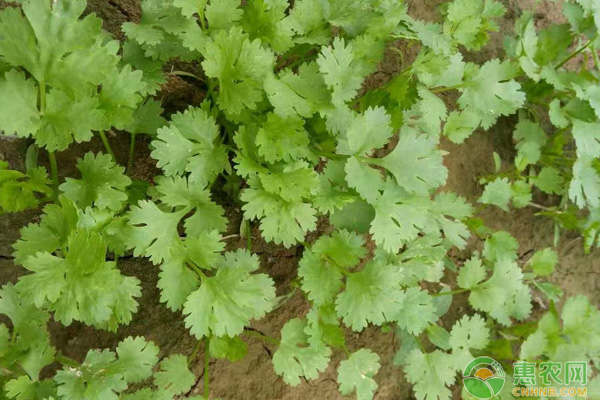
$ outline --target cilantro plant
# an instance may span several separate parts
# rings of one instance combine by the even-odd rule
[[[479,202],[494,205],[506,210],[511,205],[516,208],[531,206],[540,209],[540,214],[554,219],[558,228],[578,230],[584,235],[586,252],[596,245],[600,221],[598,217],[600,178],[597,162],[600,152],[597,145],[598,130],[600,126],[600,110],[598,82],[599,70],[598,52],[600,48],[598,7],[588,2],[578,1],[563,3],[564,14],[568,23],[551,25],[539,30],[532,15],[527,12],[516,21],[515,36],[507,37],[505,44],[507,54],[514,63],[518,78],[527,97],[523,107],[518,114],[518,122],[513,133],[516,150],[514,165],[490,177],[483,178],[489,182]],[[538,192],[555,196],[548,207],[532,203],[532,198]]]
[[[0,288],[0,312],[10,320],[0,326],[0,368],[5,397],[19,399],[173,399],[188,395],[198,382],[189,367],[204,351],[203,395],[186,398],[210,400],[210,358],[238,361],[246,355],[249,336],[271,345],[273,369],[289,386],[317,378],[328,367],[336,351],[343,359],[335,366],[340,394],[366,400],[374,398],[383,357],[394,357],[418,399],[451,399],[459,371],[476,355],[491,355],[509,366],[516,360],[549,359],[595,361],[600,354],[599,313],[582,295],[563,301],[560,289],[548,280],[559,260],[553,248],[540,249],[528,260],[518,259],[518,243],[508,232],[486,229],[467,200],[444,189],[448,175],[440,143],[442,136],[460,144],[477,129],[488,130],[501,118],[517,116],[515,168],[491,177],[479,201],[505,208],[531,206],[532,186],[563,195],[561,206],[550,211],[562,225],[574,220],[595,241],[596,177],[597,71],[568,69],[570,60],[589,50],[594,63],[599,12],[590,2],[565,3],[569,25],[551,26],[537,33],[530,15],[519,18],[516,37],[506,39],[507,56],[478,63],[464,61],[485,46],[506,9],[495,0],[455,0],[443,6],[443,23],[422,22],[409,15],[405,5],[397,1],[275,0],[143,0],[141,20],[122,25],[127,40],[121,45],[101,30],[101,21],[93,15],[82,16],[86,4],[81,0],[24,0],[0,13],[0,129],[34,141],[28,152],[26,173],[8,170],[6,163],[0,163],[0,206],[6,213],[43,205],[40,221],[24,227],[14,247],[14,261],[28,271],[15,283]],[[158,360],[158,347],[142,337],[127,337],[113,349],[90,350],[82,360],[72,360],[53,347],[47,327],[50,318],[68,326],[74,321],[112,332],[131,322],[142,295],[139,279],[121,272],[120,257],[146,257],[157,267],[161,303],[180,314],[197,344],[188,356],[174,353]],[[257,239],[274,246],[302,248],[293,284],[276,293],[275,283],[252,248]],[[193,80],[205,98],[163,119],[157,95],[168,73]],[[299,291],[311,309],[285,322],[277,339],[248,328],[252,322],[274,312]],[[75,163],[79,174],[59,182],[54,152],[91,139],[97,131],[107,152],[86,153]],[[374,326],[397,335],[399,351],[393,356],[353,345],[348,336]],[[143,184],[130,178],[137,134],[151,134],[150,153],[161,173]],[[403,55],[399,71],[373,90],[368,84],[387,51]],[[128,161],[116,160],[105,132],[112,129],[131,133]],[[455,249],[465,250],[472,232],[483,240],[483,248],[462,263],[452,258]],[[531,321],[534,291],[551,309],[539,322]],[[454,296],[462,293],[468,312],[453,320],[448,312]],[[52,182],[35,160],[39,148],[48,151]],[[586,223],[569,212],[568,201],[591,210]],[[546,108],[556,133],[545,133],[550,126],[537,108]],[[226,246],[226,240],[243,236],[245,246]],[[568,50],[576,36],[588,40],[573,51]],[[234,207],[241,209],[242,221],[227,218]],[[407,42],[419,50],[412,60],[405,53]]]

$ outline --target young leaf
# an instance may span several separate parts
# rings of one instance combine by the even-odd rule
[[[0,81],[0,130],[4,131],[8,134],[16,134],[21,137],[27,137],[33,134],[39,129],[40,121],[40,114],[37,107],[38,93],[37,88],[31,79],[27,79],[24,74],[15,70],[9,70]]]
[[[355,391],[358,400],[371,400],[378,386],[373,377],[378,371],[380,367],[379,360],[379,356],[367,349],[360,349],[350,355],[348,359],[341,362],[338,368],[338,382],[341,395],[348,395]]]
[[[45,169],[41,167],[37,167],[29,170],[26,175],[18,171],[8,169],[8,163],[4,161],[0,161],[0,213],[5,212],[18,212],[33,207],[37,206],[40,201],[39,196],[44,195],[49,196],[52,192],[49,179]]]
[[[154,374],[154,384],[171,396],[177,395],[189,391],[195,383],[196,379],[193,373],[189,371],[186,357],[178,354],[174,354],[163,360],[159,366],[159,371]]]
[[[66,197],[70,199],[82,209],[94,205],[100,210],[107,209],[114,211],[120,210],[127,199],[125,188],[131,184],[131,179],[124,174],[124,168],[116,164],[112,159],[110,155],[99,153],[95,156],[93,153],[89,152],[83,158],[78,160],[77,166],[82,176],[80,180],[69,178],[59,187]]]
[[[534,254],[528,263],[531,267],[536,275],[541,276],[547,276],[552,274],[556,265],[558,261],[558,255],[555,251],[550,248],[546,248],[539,251]]]
[[[159,348],[152,342],[147,342],[143,337],[128,337],[121,341],[116,348],[116,352],[118,356],[118,360],[114,362],[112,368],[121,373],[126,381],[132,383],[139,382],[151,376],[153,367],[158,361],[158,356]]]
[[[447,176],[447,170],[442,162],[442,152],[438,150],[434,141],[424,135],[418,136],[411,132],[407,132],[401,135],[395,150],[383,159],[382,166],[389,170],[395,178],[399,185],[410,193],[423,194],[427,193],[432,189],[441,186],[446,182]]]
[[[215,143],[220,134],[214,118],[201,109],[189,107],[184,113],[178,113],[173,116],[170,125],[159,129],[156,140],[152,142],[153,149],[151,156],[158,160],[157,165],[164,170],[166,175],[180,175],[190,171],[190,180],[203,187],[208,185],[225,169],[230,169],[226,149],[222,146]]]
[[[331,90],[333,103],[337,105],[342,104],[354,98],[362,83],[361,75],[357,75],[356,66],[354,63],[354,56],[353,49],[351,44],[346,44],[343,39],[335,38],[331,47],[323,47],[317,61],[320,70],[323,75],[327,87]]]
[[[420,349],[415,349],[408,355],[404,369],[406,374],[407,380],[413,384],[413,389],[418,400],[431,399],[447,399],[451,398],[451,392],[447,387],[453,383],[456,375],[455,364],[452,356],[438,350],[431,353],[422,353]]]
[[[199,289],[189,296],[184,306],[185,322],[191,333],[199,339],[211,333],[216,336],[228,336],[232,337],[240,334],[251,319],[261,318],[273,308],[275,297],[274,283],[266,274],[250,274],[259,268],[258,258],[243,250],[239,250],[234,253],[227,253],[219,262],[216,274],[211,277],[203,278]]]
[[[299,377],[303,377],[308,380],[317,378],[319,373],[325,370],[329,362],[329,358],[331,354],[331,349],[322,343],[315,343],[309,344],[308,337],[305,333],[306,321],[295,318],[288,321],[281,330],[281,344],[273,355],[273,366],[276,373],[281,376],[286,383],[292,386],[296,386],[301,382]]]
[[[462,109],[466,109],[479,114],[482,120],[481,125],[484,129],[489,129],[499,117],[509,115],[513,113],[523,105],[525,101],[525,93],[520,91],[521,87],[512,77],[514,76],[514,70],[512,65],[507,61],[501,63],[499,60],[495,59],[486,63],[468,80],[467,85],[462,91],[462,96],[457,100]]]
[[[274,65],[274,57],[271,51],[262,47],[259,40],[251,40],[238,28],[232,28],[229,32],[221,31],[217,33],[211,42],[207,43],[202,52],[205,58],[202,65],[207,76],[211,78],[217,78],[220,86],[217,103],[222,110],[231,115],[238,115],[246,108],[251,110],[255,109],[258,102],[262,99],[263,93],[262,87],[265,77],[271,72]]]
[[[338,316],[342,318],[345,324],[354,330],[360,332],[370,323],[381,325],[387,321],[396,321],[402,319],[402,308],[405,295],[400,286],[402,275],[396,266],[380,261],[371,261],[359,272],[353,273],[347,278],[345,290],[336,298],[336,309]]]
[[[146,200],[147,201],[140,201],[137,206],[132,207],[128,214],[129,218],[129,222],[132,227],[131,233],[127,239],[128,248],[134,248],[134,255],[137,256],[143,255],[148,256],[153,263],[157,264],[170,257],[175,252],[179,250],[180,240],[177,227],[181,219],[188,211],[188,209],[183,209],[172,213],[163,211],[154,203]]]

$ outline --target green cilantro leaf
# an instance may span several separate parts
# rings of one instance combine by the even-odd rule
[[[525,319],[530,313],[532,308],[530,290],[523,282],[523,274],[517,263],[509,259],[503,258],[496,261],[494,265],[494,271],[491,278],[471,289],[471,293],[469,297],[469,302],[475,309],[484,311],[503,325],[508,326],[511,324],[511,317],[521,320]]]
[[[537,329],[533,334],[529,335],[526,340],[522,343],[519,356],[521,360],[530,360],[534,358],[543,354],[546,350],[548,345],[548,341],[543,331]]]
[[[452,356],[438,350],[431,353],[423,353],[420,349],[416,349],[408,354],[404,370],[408,381],[414,385],[413,389],[418,400],[430,399],[431,400],[439,400],[451,398],[451,392],[448,388],[454,381],[456,373]]]
[[[157,207],[155,203],[146,200],[138,202],[137,206],[132,207],[128,214],[130,224],[132,228],[131,234],[127,238],[128,247],[134,249],[134,255],[139,256],[143,255],[148,256],[153,263],[157,264],[170,257],[175,252],[179,250],[180,241],[177,227],[183,216],[187,214],[188,210],[184,209],[174,212],[166,212]]]
[[[458,321],[454,325],[450,333],[449,344],[456,359],[455,362],[457,366],[461,367],[468,364],[473,358],[470,349],[479,350],[485,349],[489,342],[490,331],[486,326],[483,318],[477,314],[471,316],[464,316]]]
[[[184,393],[190,390],[195,383],[196,379],[193,373],[189,371],[188,367],[187,358],[182,355],[176,354],[170,356],[159,363],[159,371],[154,374],[154,383],[162,390],[172,396]]]
[[[589,123],[574,118],[572,122],[573,124],[572,133],[576,143],[578,157],[590,157],[594,158],[600,156],[600,122]]]
[[[211,357],[220,358],[225,358],[232,362],[238,361],[244,358],[248,352],[248,345],[239,337],[231,337],[226,336],[222,337],[212,337],[210,343],[209,349]]]
[[[52,192],[49,179],[45,169],[41,167],[37,167],[30,170],[25,174],[15,170],[8,169],[8,163],[4,161],[0,161],[0,213],[5,212],[17,212],[37,206],[40,201],[39,195],[51,196]]]
[[[435,313],[435,309],[432,298],[424,291],[417,287],[412,287],[405,290],[403,295],[402,304],[399,311],[399,315],[397,318],[398,326],[404,329],[408,332],[412,334],[418,335],[428,326],[436,321],[438,318]]]
[[[550,194],[554,193],[559,194],[564,191],[564,179],[560,173],[560,171],[555,168],[551,167],[543,167],[537,176],[533,179],[534,183],[539,189],[545,193]]]
[[[119,71],[115,71],[107,76],[102,82],[102,89],[99,96],[99,108],[104,111],[105,122],[104,129],[110,129],[111,125],[118,129],[122,129],[127,125],[133,123],[133,113],[136,109],[143,99],[141,94],[147,85],[142,81],[143,75],[142,71],[132,71],[131,65],[127,65]]]
[[[444,32],[450,34],[459,43],[465,46],[466,50],[478,50],[486,44],[489,38],[488,31],[497,31],[500,27],[492,20],[503,16],[507,9],[501,3],[493,0],[455,0],[449,3],[444,28]]]
[[[450,112],[446,121],[443,132],[453,143],[460,144],[462,143],[478,128],[481,121],[480,117],[476,113],[469,110],[464,110],[462,111],[454,111]]]
[[[493,59],[482,66],[471,76],[467,80],[466,87],[462,90],[462,94],[458,100],[458,103],[462,109],[467,109],[478,114],[482,118],[481,126],[485,129],[489,129],[499,117],[509,115],[513,113],[523,105],[525,101],[525,94],[519,90],[522,87],[512,78],[514,75],[514,67],[507,61],[501,63],[498,59]]]
[[[147,342],[143,337],[128,337],[121,341],[116,348],[116,352],[118,356],[118,360],[114,363],[112,368],[121,373],[126,381],[132,383],[139,382],[151,376],[153,367],[158,361],[159,348],[152,342]]]
[[[583,208],[586,205],[593,208],[600,206],[600,177],[592,164],[593,160],[591,157],[579,157],[573,166],[573,178],[570,183],[568,192],[570,201],[571,199],[579,208]]]
[[[308,148],[309,142],[308,134],[304,128],[304,122],[298,118],[282,118],[276,114],[270,113],[267,117],[267,121],[259,128],[256,138],[256,143],[258,147],[258,152],[267,162],[272,163],[279,161],[283,161],[287,162],[309,156],[309,150]]]
[[[243,109],[255,110],[257,103],[263,98],[263,82],[266,76],[271,73],[274,65],[274,57],[271,51],[261,47],[259,40],[250,41],[246,35],[238,28],[232,28],[229,32],[221,31],[216,34],[211,42],[207,43],[203,50],[205,60],[201,63],[208,78],[218,78],[220,88],[217,102],[220,108],[227,113],[234,116],[240,114]]]
[[[309,380],[317,378],[319,373],[324,371],[328,366],[331,349],[322,343],[309,343],[308,338],[304,331],[306,326],[306,321],[297,318],[293,318],[286,323],[281,331],[281,341],[280,345],[273,355],[272,361],[275,372],[282,377],[285,382],[292,386],[297,386],[300,382],[300,377],[304,377]]]
[[[390,117],[386,112],[385,108],[381,107],[369,108],[362,113],[355,115],[351,124],[346,133],[346,140],[338,144],[338,153],[361,156],[367,154],[370,150],[380,148],[387,144],[389,139],[393,134]]]
[[[285,18],[289,4],[287,0],[277,0],[273,1],[259,0],[255,0],[244,6],[244,13],[241,21],[241,25],[245,32],[249,35],[251,40],[259,39],[261,43],[268,45],[277,53],[283,53],[293,46],[292,37],[292,30],[289,24]]]
[[[40,253],[24,260],[23,266],[34,273],[22,277],[18,284],[19,289],[39,307],[47,302],[56,319],[68,326],[73,320],[115,331],[119,323],[127,323],[131,321],[133,312],[137,311],[137,303],[134,298],[141,296],[140,284],[137,278],[122,276],[114,263],[105,261],[107,247],[99,234],[82,231],[75,231],[69,236],[64,259],[45,253]]]
[[[241,333],[250,320],[261,318],[274,307],[275,291],[271,278],[264,274],[250,274],[259,268],[259,262],[256,256],[242,250],[238,250],[234,253],[226,253],[219,263],[216,274],[211,277],[203,278],[199,289],[189,296],[184,306],[185,322],[191,333],[199,339],[212,333],[217,336],[235,336]]]
[[[131,179],[124,174],[124,168],[116,164],[110,155],[100,153],[96,155],[90,152],[85,154],[83,158],[78,160],[77,165],[82,177],[80,180],[70,178],[66,178],[66,182],[60,185],[60,190],[64,192],[65,196],[74,202],[82,209],[93,205],[100,209],[108,209],[114,211],[120,210],[127,199],[125,188],[131,184]]]
[[[289,247],[295,243],[304,239],[305,233],[316,228],[316,210],[313,209],[310,204],[299,201],[286,201],[279,196],[270,193],[261,187],[256,187],[243,190],[240,199],[246,203],[242,208],[247,219],[251,220],[255,218],[261,219],[260,227],[264,238],[269,241]]]
[[[338,316],[342,318],[344,323],[355,331],[362,331],[370,323],[381,325],[387,321],[396,321],[402,318],[402,307],[405,296],[400,287],[402,276],[397,266],[380,261],[372,261],[367,264],[364,269],[348,276],[345,290],[339,294],[336,300],[336,309]]]
[[[321,109],[326,109],[330,100],[330,96],[322,76],[319,71],[319,67],[315,62],[302,64],[295,75],[290,69],[283,70],[278,76],[272,75],[267,76],[264,83],[264,89],[269,100],[273,106],[277,114],[283,118],[288,118],[298,115],[305,118],[310,118],[313,114]]]
[[[478,201],[483,204],[489,204],[494,205],[504,210],[504,211],[508,211],[508,206],[510,201],[512,197],[511,184],[507,178],[497,178],[491,182],[486,185],[483,193]]]
[[[190,171],[190,180],[205,187],[214,180],[219,173],[230,168],[225,148],[215,143],[220,134],[214,118],[201,109],[191,107],[183,113],[178,113],[173,116],[171,124],[158,130],[157,138],[152,143],[153,150],[151,156],[159,161],[157,165],[164,170],[166,175],[180,175]]]
[[[181,259],[177,257],[172,257],[163,262],[160,267],[159,279],[156,286],[160,289],[160,301],[166,304],[168,308],[174,311],[179,309],[183,306],[189,295],[199,287],[199,280],[196,274],[185,265],[185,259]]]
[[[531,267],[536,275],[541,276],[547,276],[552,274],[556,265],[558,262],[558,255],[555,251],[550,248],[546,248],[539,251],[534,254],[528,263]]]
[[[337,105],[342,104],[354,98],[362,83],[362,79],[360,75],[356,73],[357,66],[354,62],[354,55],[351,43],[346,45],[343,39],[336,37],[331,47],[323,47],[317,61],[320,70],[323,75],[327,87],[331,90],[333,103]]]
[[[365,163],[360,161],[355,157],[349,157],[345,165],[346,180],[348,186],[356,190],[357,193],[363,198],[370,203],[375,203],[381,194],[380,192],[384,185],[383,177],[380,171],[371,167]]]
[[[423,194],[427,193],[432,189],[443,185],[446,181],[448,172],[442,161],[442,157],[443,153],[438,149],[434,140],[424,135],[417,136],[412,132],[406,132],[401,134],[396,148],[382,160],[382,166],[389,170],[395,178],[399,185],[407,191],[411,193]]]
[[[482,254],[486,260],[492,263],[501,259],[504,258],[511,260],[516,260],[518,256],[517,253],[519,247],[519,243],[512,235],[505,231],[497,231],[490,236],[485,242]]]
[[[80,143],[91,139],[93,135],[93,131],[99,131],[104,125],[104,112],[98,108],[100,104],[97,98],[93,97],[86,97],[78,98],[76,102],[64,92],[58,89],[51,89],[47,96],[47,103],[40,129],[34,135],[37,143],[40,147],[44,147],[50,151],[58,150],[59,151],[66,149],[73,141]]]
[[[458,321],[454,325],[450,333],[449,345],[455,350],[464,349],[475,349],[480,350],[486,348],[489,341],[490,333],[489,329],[485,325],[485,320],[480,315],[476,314],[472,316],[464,316]]]
[[[38,89],[32,80],[26,78],[24,74],[14,70],[9,70],[0,81],[0,130],[4,131],[8,134],[16,134],[21,137],[27,137],[33,134],[39,129],[40,123],[40,114],[37,107],[38,95]]]
[[[356,234],[342,230],[336,232],[329,236],[320,237],[311,248],[305,251],[299,265],[298,276],[302,278],[302,288],[313,303],[318,306],[331,302],[342,286],[342,272],[347,268],[354,267],[365,254],[364,240]]]
[[[179,207],[183,206],[185,210],[189,211],[194,210],[194,214],[188,217],[185,221],[184,225],[188,236],[198,236],[206,232],[212,232],[213,230],[224,231],[227,225],[227,219],[223,216],[224,212],[222,207],[212,202],[210,192],[201,185],[196,182],[192,182],[183,177],[176,176],[172,177],[156,177],[157,186],[155,188],[160,195],[160,199],[162,203],[170,207]]]
[[[70,200],[63,196],[59,196],[57,204],[51,204],[46,206],[43,210],[44,213],[39,224],[29,224],[21,230],[21,239],[13,245],[15,262],[22,263],[28,256],[34,256],[39,252],[46,252],[51,253],[65,245],[72,230],[77,226],[78,220],[78,216],[77,207]]]
[[[60,398],[71,400],[81,400],[89,398],[97,398],[116,399],[118,398],[116,394],[126,390],[128,386],[126,381],[121,373],[117,373],[111,369],[116,360],[115,353],[107,350],[90,350],[87,354],[84,361],[80,367],[66,367],[56,373],[54,379],[58,385],[58,394]]]
[[[212,32],[217,32],[220,30],[228,30],[241,20],[243,15],[243,11],[240,7],[241,0],[224,0],[216,1],[212,0],[206,7],[205,15],[208,22],[209,27]]]
[[[56,394],[55,386],[51,380],[33,381],[28,375],[23,375],[15,379],[8,381],[4,387],[6,395],[10,398],[18,400],[39,399],[52,398],[51,396]]]
[[[469,289],[474,288],[477,284],[485,279],[486,275],[486,271],[484,267],[480,258],[475,256],[465,262],[459,271],[457,278],[457,282],[460,288]]]
[[[378,371],[380,367],[379,356],[368,349],[360,349],[350,355],[348,359],[341,362],[338,368],[338,382],[341,395],[348,395],[356,391],[357,400],[371,400],[378,386],[373,377]]]

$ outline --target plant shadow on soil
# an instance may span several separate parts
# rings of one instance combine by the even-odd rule
[[[157,288],[158,268],[145,259],[126,257],[118,262],[124,274],[138,277],[142,283],[142,296],[139,300],[139,309],[130,325],[120,327],[116,333],[99,331],[79,323],[67,327],[55,322],[50,322],[53,344],[67,356],[82,361],[89,348],[112,348],[125,337],[141,335],[161,346],[161,357],[176,352],[190,354],[196,342],[185,329],[181,312],[172,312],[159,302],[160,293]],[[317,399],[330,400],[346,398],[339,394],[336,381],[336,368],[343,355],[340,351],[334,352],[330,366],[318,378],[290,388],[274,372],[270,360],[275,347],[254,337],[245,337],[249,354],[241,361],[233,363],[223,360],[212,360],[210,366],[211,398],[227,400],[294,400]],[[513,161],[511,134],[515,121],[507,118],[488,132],[477,132],[460,146],[442,140],[442,148],[449,152],[444,161],[449,171],[448,181],[442,191],[454,191],[474,204],[482,191],[477,178],[493,171],[492,151],[498,151],[506,166]],[[552,280],[564,290],[565,295],[584,294],[590,297],[593,304],[600,305],[600,250],[585,256],[581,238],[575,233],[567,232],[562,234],[558,249],[560,261]],[[393,358],[398,346],[392,333],[384,333],[378,328],[370,327],[359,334],[346,330],[349,350],[367,347],[380,355],[382,367],[375,378],[379,384],[375,400],[400,400],[414,397],[401,369],[393,365]],[[553,222],[534,215],[536,211],[528,208],[509,212],[487,207],[480,215],[491,228],[509,231],[520,242],[519,257],[524,263],[534,251],[553,245]],[[289,249],[265,243],[260,238],[260,231],[253,225],[253,250],[261,257],[261,271],[269,274],[276,282],[278,295],[286,294],[293,290],[290,284],[297,275],[297,264],[302,254],[302,246]],[[11,244],[18,239],[20,227],[39,220],[40,211],[27,211],[19,214],[0,215],[0,283],[14,282],[26,271],[12,263]],[[473,60],[481,62],[502,52],[502,34],[510,31],[521,10],[544,10],[536,15],[539,25],[558,20],[560,5],[546,2],[536,5],[535,0],[508,0],[507,5],[509,10],[501,25],[501,31],[493,35],[490,44]],[[105,28],[117,38],[122,39],[121,24],[127,20],[139,21],[140,7],[137,0],[89,0],[89,8],[104,20]],[[285,321],[303,315],[310,309],[308,303],[297,290],[284,304],[261,320],[252,322],[251,328],[276,338]],[[194,83],[177,77],[170,77],[160,95],[168,112],[183,109],[189,104],[198,105],[204,96]],[[96,138],[88,143],[75,145],[58,154],[59,176],[78,177],[75,161],[87,151],[103,151],[101,142]],[[159,172],[149,154],[147,137],[139,137],[132,177],[149,181]],[[8,161],[11,168],[24,169],[23,157],[28,142],[0,137],[0,159]],[[366,88],[377,87],[401,68],[399,56],[388,51],[378,73],[367,79]],[[427,20],[435,20],[440,0],[422,2],[408,0],[410,15]],[[450,311],[440,320],[446,326],[450,326],[465,313],[473,313],[466,303],[467,295],[456,295]],[[127,156],[129,139],[127,134],[118,132],[108,136],[117,157],[123,164]],[[225,197],[219,196],[230,222],[229,234],[237,233],[241,219],[239,205],[226,203]],[[476,250],[481,249],[482,241],[472,236],[466,249],[450,254],[459,266]],[[199,380],[189,394],[200,394],[203,383],[202,350],[191,367]],[[541,313],[547,305],[539,293],[534,293],[534,312]],[[311,242],[332,228],[321,222],[317,231],[310,234],[307,241]],[[228,250],[245,247],[245,240],[231,237],[226,245]],[[399,44],[406,52],[405,59],[414,58],[418,49]],[[544,197],[535,201],[549,204],[557,199]],[[453,277],[445,276],[444,283]],[[54,364],[46,372],[58,367]],[[41,154],[41,163],[47,162]]]

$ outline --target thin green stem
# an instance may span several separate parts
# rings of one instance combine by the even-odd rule
[[[195,79],[201,82],[204,82],[204,79],[201,78],[196,75],[189,72],[176,70],[170,72],[171,75],[180,76],[190,77]]]
[[[325,157],[331,159],[346,159],[350,157],[351,156],[336,154],[336,153],[317,151],[315,151],[315,154],[320,157]]]
[[[209,372],[210,350],[210,336],[205,337],[205,345],[204,368],[204,400],[209,400]]]
[[[187,262],[186,264],[199,275],[201,279],[206,279],[207,277],[201,269],[196,265],[192,262]]]
[[[250,223],[250,221],[246,219],[245,221],[246,227],[246,232],[247,244],[246,242],[247,249],[250,253],[252,249],[252,233]]]
[[[243,333],[244,334],[248,336],[253,336],[270,343],[276,345],[280,345],[280,343],[278,339],[263,334],[257,331],[248,329],[245,329]]]
[[[209,98],[209,96],[214,103],[214,98],[213,100],[212,95],[216,86],[216,83],[213,79],[209,80],[208,89],[205,98]]]
[[[452,295],[469,291],[470,289],[466,289],[460,288],[462,289],[458,289],[450,291],[442,292],[431,294],[431,297],[436,297],[448,295]]]
[[[198,13],[199,14],[199,18],[202,30],[205,31],[206,31],[205,12],[204,8],[201,8]]]
[[[345,276],[349,276],[352,274],[343,267],[338,264],[332,259],[326,255],[322,255],[321,257],[323,261],[325,261],[341,273],[341,274]]]
[[[99,133],[105,148],[108,153],[109,154],[110,154],[114,162],[115,161],[116,161],[114,154],[106,136],[104,130],[100,130]]]
[[[464,83],[456,85],[447,87],[441,87],[430,90],[431,93],[440,93],[448,91],[462,88],[466,87],[466,84]]]
[[[56,197],[58,193],[58,170],[55,155],[53,151],[48,151],[48,156],[49,160],[54,191],[54,197]],[[44,115],[46,107],[46,84],[43,80],[39,82],[40,100],[40,114]]]
[[[414,338],[422,352],[422,353],[426,353],[426,350],[422,343],[420,339],[417,335],[414,335]]]
[[[382,166],[384,165],[384,160],[379,158],[361,157],[357,157],[360,161],[373,165]]]
[[[594,39],[590,39],[581,47],[574,51],[570,54],[561,62],[555,67],[555,70],[559,69],[572,59],[582,52],[587,48],[594,42],[595,38]]]
[[[350,358],[351,355],[345,343],[344,343],[342,347],[343,351],[347,358]]]
[[[203,340],[198,340],[191,354],[188,358],[187,364],[190,366],[196,357],[201,345],[202,341]]]
[[[539,209],[545,211],[553,212],[558,213],[562,213],[561,211],[557,210],[554,208],[544,206],[536,203],[530,202],[528,205],[531,207]]]
[[[55,357],[55,359],[58,363],[69,366],[74,367],[78,367],[81,365],[78,363],[74,360],[68,357],[67,357],[60,353],[58,353]]]
[[[43,115],[45,113],[46,103],[46,85],[45,81],[41,81],[39,82],[40,88],[40,113]]]
[[[134,156],[136,139],[136,134],[131,132],[130,137],[130,144],[129,153],[126,172],[127,173],[129,174],[132,168],[133,160]]]
[[[55,155],[56,154],[52,151],[48,151],[48,155],[50,164],[51,174],[54,190],[56,196],[58,189],[58,172],[57,163]]]

